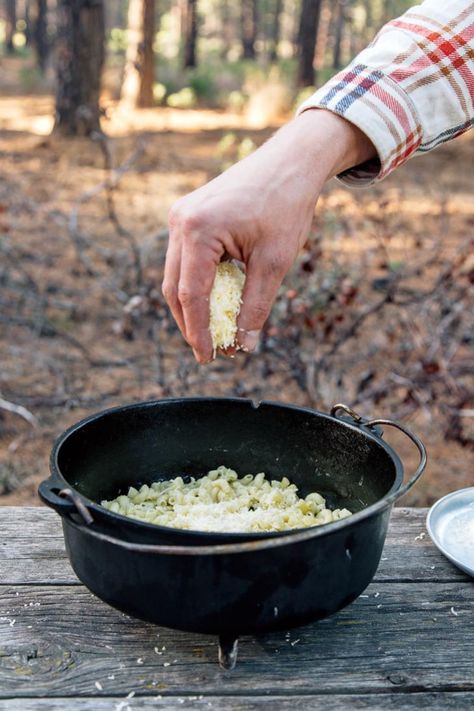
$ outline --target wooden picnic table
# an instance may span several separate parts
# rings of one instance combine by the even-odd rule
[[[224,672],[217,664],[217,638],[169,630],[134,620],[104,604],[81,585],[71,569],[65,553],[60,520],[54,512],[41,507],[0,507],[0,709],[9,711],[56,710],[66,711],[147,709],[225,711],[247,710],[298,711],[321,708],[342,709],[474,709],[474,590],[472,579],[450,564],[432,544],[425,530],[426,509],[394,509],[380,567],[371,585],[354,603],[330,618],[295,630],[241,638],[237,668]]]

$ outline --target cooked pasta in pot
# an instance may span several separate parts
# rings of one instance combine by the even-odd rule
[[[280,481],[266,479],[264,473],[239,477],[236,472],[221,465],[201,478],[190,477],[186,482],[179,476],[170,480],[156,482],[150,485],[143,484],[139,490],[131,486],[127,495],[121,495],[110,501],[105,500],[100,503],[109,511],[148,523],[177,528],[216,532],[254,532],[277,531],[316,526],[345,518],[352,514],[346,509],[328,509],[324,498],[316,492],[308,494],[304,499],[298,496],[296,486],[285,477]]]

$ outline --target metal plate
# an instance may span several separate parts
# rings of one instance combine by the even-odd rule
[[[464,571],[474,577],[474,486],[453,492],[442,498],[433,505],[428,514],[426,523],[428,532],[435,545],[449,560]]]

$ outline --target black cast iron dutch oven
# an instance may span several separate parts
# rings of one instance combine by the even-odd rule
[[[360,595],[373,578],[382,553],[390,512],[394,502],[411,488],[426,467],[426,451],[420,440],[401,425],[388,420],[365,420],[344,405],[335,406],[330,415],[303,408],[264,402],[257,406],[249,400],[214,398],[189,398],[149,402],[115,408],[87,418],[64,433],[55,443],[51,457],[51,477],[39,485],[41,499],[61,514],[67,553],[78,578],[96,595],[113,606],[140,619],[176,629],[216,634],[221,638],[219,656],[222,666],[233,667],[238,635],[284,629],[326,617],[344,607]],[[346,507],[355,513],[350,517],[328,525],[277,533],[227,534],[186,531],[136,522],[103,509],[97,502],[127,491],[129,486],[185,475],[199,476],[223,463],[241,473],[264,471],[271,479],[286,476],[299,487],[300,496],[316,490],[324,495],[330,507]],[[403,467],[395,451],[381,439],[380,425],[400,428],[418,448],[421,462],[412,477],[403,484]],[[336,416],[341,409],[347,414],[341,418]]]

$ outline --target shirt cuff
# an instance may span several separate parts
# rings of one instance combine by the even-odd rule
[[[379,158],[346,170],[337,177],[346,184],[361,186],[381,180],[410,157],[416,151],[422,140],[421,124],[414,104],[402,87],[382,71],[360,63],[354,63],[336,75],[298,108],[297,115],[308,109],[317,108],[332,111],[356,126],[372,141]]]

